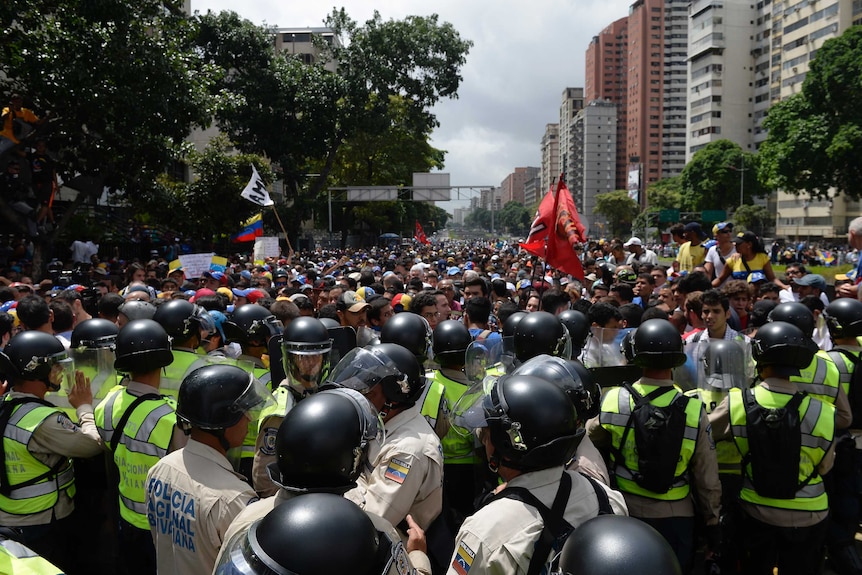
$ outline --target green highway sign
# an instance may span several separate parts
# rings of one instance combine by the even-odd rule
[[[726,210],[703,210],[702,215],[703,221],[718,222],[726,220]]]
[[[659,211],[659,222],[676,222],[680,220],[680,209],[664,209]]]

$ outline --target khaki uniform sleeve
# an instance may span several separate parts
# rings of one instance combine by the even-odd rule
[[[279,488],[274,484],[269,476],[267,468],[269,464],[276,461],[275,438],[278,430],[284,418],[280,416],[269,416],[262,423],[256,441],[252,472],[252,480],[255,491],[262,497],[267,497],[275,495]]]
[[[430,560],[425,552],[419,551],[418,550],[409,552],[408,556],[410,560],[411,564],[419,575],[432,575],[432,572]]]
[[[694,484],[698,506],[707,526],[718,525],[720,512],[721,488],[718,472],[718,467],[714,441],[710,433],[710,425],[704,409],[702,409],[697,441],[694,454],[691,461],[691,477]]]
[[[729,410],[729,397],[725,397],[720,404],[715,407],[708,417],[711,428],[712,437],[714,441],[728,440],[732,441],[732,437]]]
[[[842,386],[839,385],[838,392],[834,404],[836,413],[835,426],[835,431],[848,429],[852,423],[853,419],[853,415],[851,409],[848,398]]]
[[[480,539],[463,526],[456,537],[454,552],[447,571],[447,575],[460,575],[468,571],[470,575],[503,574],[513,574],[524,571],[512,555],[506,551],[505,545],[496,551],[488,550]]]
[[[610,451],[611,443],[611,434],[601,426],[599,419],[599,415],[587,421],[586,426],[587,435],[596,449],[604,455]]]
[[[228,500],[222,499],[211,507],[209,521],[206,523],[211,526],[212,530],[209,534],[213,545],[218,549],[226,540],[226,536],[229,529],[235,518],[251,503],[258,500],[256,493],[249,488],[249,489]]]
[[[74,423],[66,415],[59,411],[45,419],[34,432],[32,440],[28,448],[31,452],[53,454],[69,457],[87,458],[96,456],[103,452],[103,443],[95,423],[92,405],[87,404],[81,406],[76,410],[80,425]]]
[[[600,453],[591,440],[589,436],[585,436],[582,440],[578,447],[575,458],[568,469],[581,472],[606,485],[610,485],[610,480],[607,467]]]
[[[421,492],[432,464],[428,458],[401,453],[394,453],[373,470],[367,477],[367,485],[360,504],[366,511],[379,515],[396,526],[404,520],[417,499],[421,499]],[[424,530],[428,528],[430,521],[425,521],[419,517],[413,517]],[[355,497],[349,497],[355,501]]]

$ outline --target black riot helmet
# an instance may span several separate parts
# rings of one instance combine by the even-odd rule
[[[72,372],[74,365],[63,345],[55,336],[41,331],[29,330],[13,336],[0,354],[0,374],[4,375],[14,384],[21,381],[30,380],[43,381],[50,391],[59,391],[64,377],[69,378],[75,376]]]
[[[586,343],[591,333],[590,329],[591,325],[589,320],[583,312],[576,310],[565,310],[557,316],[568,331],[572,342],[572,350],[571,357],[574,358],[580,355],[581,350],[586,346]]]
[[[238,533],[226,543],[219,562],[213,571],[214,575],[274,575],[278,574],[327,575],[335,573],[354,573],[366,575],[389,575],[413,571],[403,544],[390,538],[387,532],[378,530],[367,514],[354,503],[338,495],[327,493],[312,493],[284,501],[247,530]],[[297,542],[294,546],[285,542]]]
[[[768,321],[773,322],[779,321],[793,324],[801,329],[803,333],[809,336],[813,334],[815,323],[814,315],[808,307],[801,303],[797,302],[784,302],[778,304],[768,315]]]
[[[127,373],[144,373],[156,370],[171,364],[173,360],[170,339],[164,328],[154,320],[146,319],[134,320],[123,326],[116,337],[116,358],[114,364],[115,369]]]
[[[281,334],[284,328],[280,320],[266,308],[257,304],[246,304],[237,308],[223,327],[227,339],[231,342],[236,342],[243,346],[266,346],[270,337]]]
[[[554,383],[564,390],[578,411],[578,418],[581,423],[599,414],[600,408],[601,388],[595,382],[589,370],[580,362],[547,355],[542,355],[531,359],[515,369],[512,375],[527,375],[540,378]]]
[[[854,298],[839,298],[829,303],[824,310],[824,315],[830,334],[833,339],[839,339],[862,336],[862,302]]]
[[[336,320],[331,318],[319,318],[319,320],[327,329],[332,328],[336,328],[340,327],[340,323]]]
[[[82,347],[92,349],[114,346],[117,335],[119,330],[115,323],[103,318],[91,318],[76,325],[71,334],[71,348],[77,348]]]
[[[673,550],[664,538],[654,529],[642,521],[628,516],[602,515],[589,520],[580,526],[567,538],[560,555],[558,570],[552,575],[619,575],[627,573],[642,575],[682,575],[682,570]]]
[[[424,364],[431,356],[432,331],[428,322],[422,316],[412,313],[398,313],[389,319],[383,326],[380,333],[380,342],[397,344],[403,346],[413,353],[419,363]]]
[[[124,316],[130,321],[137,319],[152,319],[155,314],[157,307],[151,303],[140,300],[127,300],[118,306],[118,312]]]
[[[195,337],[200,338],[202,330],[208,333],[215,330],[215,324],[208,312],[203,308],[186,300],[177,299],[158,306],[152,320],[160,324],[175,343],[183,343]]]
[[[187,431],[194,427],[209,431],[222,431],[238,423],[246,413],[252,420],[256,419],[256,412],[266,405],[274,404],[272,394],[250,374],[236,366],[227,364],[213,364],[195,369],[182,381],[178,394],[176,414],[180,427]]]
[[[819,348],[810,337],[805,335],[800,328],[792,324],[785,322],[770,322],[759,328],[752,341],[752,355],[759,369],[770,365],[801,369],[810,365],[816,353]]]
[[[379,345],[352,349],[336,366],[327,382],[333,385],[357,390],[364,395],[376,385],[382,385],[383,394],[388,404],[404,405],[409,406],[414,404],[425,388],[420,367],[414,356],[405,348],[396,344],[377,344]]]
[[[502,337],[504,338],[513,336],[516,326],[529,314],[521,310],[510,315],[506,320],[503,325],[501,333]]]
[[[328,375],[330,366],[330,353],[332,349],[332,343],[327,328],[319,320],[310,317],[300,316],[289,323],[281,337],[281,350],[283,367],[291,388],[301,396],[316,392],[319,386]]]
[[[556,316],[550,313],[542,311],[530,312],[521,320],[516,325],[513,336],[514,354],[519,361],[524,362],[533,357],[544,354],[562,357],[570,353],[568,331]]]
[[[377,416],[369,402],[356,391],[351,389],[329,389],[314,395],[300,402],[288,412],[277,432],[275,448],[277,460],[278,483],[288,490],[301,492],[318,491],[341,493],[353,488],[365,462],[368,443],[376,438],[379,430]]]
[[[556,384],[534,376],[512,375],[501,377],[492,388],[483,405],[485,418],[494,450],[490,463],[526,471],[542,469],[562,465],[572,459],[585,430],[578,425],[578,418],[575,408],[563,390]]]
[[[444,320],[437,325],[433,331],[433,348],[435,360],[441,367],[448,367],[461,368],[465,362],[465,354],[473,339],[467,327],[461,322],[454,320]]]
[[[686,358],[683,348],[683,343],[681,335],[675,326],[667,320],[661,319],[650,319],[640,325],[632,336],[632,349],[634,364],[642,368],[663,369],[671,369],[685,363]]]

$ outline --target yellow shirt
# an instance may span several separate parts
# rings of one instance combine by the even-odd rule
[[[692,245],[691,242],[686,242],[681,245],[676,259],[679,263],[679,267],[680,271],[692,272],[695,267],[702,266],[705,261],[707,251],[702,244]]]

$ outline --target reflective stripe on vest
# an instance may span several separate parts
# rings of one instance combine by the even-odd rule
[[[832,361],[839,373],[839,381],[846,394],[849,394],[850,385],[853,373],[854,366],[853,362],[842,353],[834,349],[826,353],[827,357]]]
[[[624,455],[624,461],[616,461],[615,450],[611,450],[613,472],[617,480],[617,487],[621,491],[658,500],[680,500],[688,496],[690,489],[688,477],[688,470],[691,458],[695,451],[699,428],[702,403],[695,401],[689,401],[686,406],[686,424],[684,430],[680,456],[674,474],[678,479],[666,493],[661,494],[646,490],[634,481],[634,477],[638,470],[638,460],[634,429],[630,429],[626,437],[626,445],[619,445],[633,409],[633,399],[628,391],[621,386],[609,389],[603,400],[599,423],[611,434],[611,440],[614,448]],[[674,387],[668,387],[667,392],[652,400],[651,404],[657,407],[668,407],[679,392]],[[638,393],[645,396],[658,387],[635,382],[634,387]]]
[[[176,424],[176,405],[171,398],[143,401],[132,413],[126,424],[113,455],[113,459],[118,468],[120,477],[119,486],[120,515],[127,522],[138,528],[148,530],[145,484],[148,470],[167,454]],[[97,428],[105,444],[109,445],[116,431],[115,427],[125,412],[137,398],[123,386],[114,389],[94,411]]]
[[[834,362],[830,361],[823,351],[819,351],[814,357],[808,367],[801,369],[799,375],[789,377],[790,381],[796,383],[800,391],[807,392],[809,396],[834,405],[839,391],[840,379],[840,373]]]
[[[797,480],[800,485],[815,471],[808,484],[798,490],[794,499],[779,499],[763,497],[758,494],[751,479],[751,465],[746,466],[740,497],[743,501],[758,505],[783,509],[815,512],[828,510],[828,501],[822,478],[815,470],[828,450],[834,437],[835,409],[832,405],[805,396],[799,407],[801,442],[800,467]],[[741,390],[732,390],[729,402],[731,429],[736,444],[743,456],[749,452],[747,433],[745,407]],[[771,409],[781,408],[792,399],[792,394],[773,392],[759,385],[753,389],[755,399],[759,406]]]
[[[161,380],[159,388],[161,392],[169,395],[176,399],[181,384],[190,367],[201,359],[200,355],[188,351],[180,350],[173,350],[173,355],[174,359],[171,364],[165,367],[162,373]]]
[[[14,485],[19,485],[49,472],[51,468],[34,457],[27,448],[35,430],[49,417],[62,415],[58,409],[35,402],[28,402],[15,407],[3,434],[4,448],[6,455],[5,463],[7,476],[12,489],[8,495],[0,495],[0,510],[13,515],[30,515],[51,509],[57,503],[60,491],[67,490],[69,496],[74,497],[74,472],[71,459],[66,459],[62,469],[34,484],[15,488]]]
[[[240,455],[241,459],[249,459],[254,458],[256,442],[258,435],[259,427],[262,419],[250,419],[246,436],[241,447],[241,451]],[[262,368],[256,366],[253,370],[253,376],[257,379],[268,389],[268,385],[271,379],[271,374],[269,370]]]
[[[0,540],[0,573],[6,574],[25,575],[55,575],[61,572],[61,570],[42,557],[27,547],[15,541],[9,540]]]
[[[719,474],[737,475],[741,475],[741,467],[742,457],[732,439],[715,441],[717,463]],[[703,402],[706,412],[710,413],[727,397],[728,393],[726,390],[705,389],[699,388],[685,393],[687,396],[696,398]]]
[[[432,412],[436,415],[439,411],[442,402],[444,413],[448,413],[469,388],[468,386],[445,377],[440,371],[435,371],[431,386],[422,407],[421,413],[427,417],[428,413]],[[450,427],[447,433],[441,440],[444,460],[444,464],[473,464],[479,461],[476,455],[472,436],[465,437],[454,428]]]

